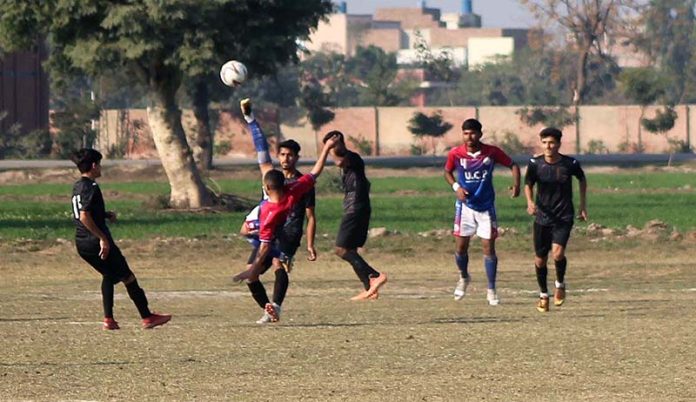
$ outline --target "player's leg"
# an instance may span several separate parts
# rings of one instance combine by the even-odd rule
[[[468,270],[468,250],[471,237],[469,236],[461,236],[455,235],[455,262],[460,274],[460,277],[454,291],[454,298],[457,302],[465,296],[467,288],[471,280]]]
[[[487,300],[490,305],[498,305],[500,301],[497,294],[496,288],[497,268],[498,262],[495,247],[495,240],[497,237],[497,219],[494,207],[487,211],[475,212],[474,215],[477,226],[476,233],[482,240],[482,246],[484,258],[484,266],[488,280],[487,293]]]
[[[551,248],[552,238],[552,228],[549,226],[540,225],[535,222],[533,229],[533,234],[535,254],[535,269],[537,281],[540,291],[540,297],[537,306],[537,311],[544,312],[548,311],[549,303],[547,280],[548,270],[547,266],[548,254]]]
[[[455,263],[460,274],[460,276],[454,290],[454,299],[458,301],[464,297],[468,286],[471,280],[468,270],[469,258],[468,253],[470,238],[476,233],[476,223],[473,210],[467,207],[460,201],[455,201],[455,208],[453,234],[455,237]]]
[[[103,329],[108,330],[115,330],[120,328],[115,320],[113,315],[114,295],[114,286],[119,280],[111,276],[106,262],[99,257],[99,243],[81,242],[78,238],[76,242],[78,253],[83,260],[84,260],[98,272],[102,275],[101,291],[102,295],[102,301],[104,314]]]
[[[377,285],[376,280],[382,281],[377,288],[383,284],[386,277],[368,264],[356,250],[364,244],[367,238],[367,232],[369,225],[370,211],[363,211],[362,213],[350,214],[345,214],[342,219],[337,237],[335,251],[336,255],[348,262],[353,267],[354,271],[362,283],[365,290],[351,299],[354,300],[364,300],[376,292],[370,293],[372,285]]]
[[[565,275],[567,267],[567,260],[565,254],[566,247],[572,228],[572,223],[567,224],[559,224],[554,226],[552,236],[552,242],[551,253],[554,261],[556,272],[556,277],[554,293],[554,303],[556,306],[560,306],[565,302],[566,296],[566,292]]]

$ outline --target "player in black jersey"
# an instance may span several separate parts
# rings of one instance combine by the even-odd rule
[[[315,191],[312,187],[292,209],[278,233],[273,243],[273,249],[263,262],[263,274],[273,266],[275,278],[272,301],[268,297],[265,287],[260,280],[248,281],[247,285],[254,299],[260,307],[264,310],[264,314],[256,323],[263,324],[279,321],[281,310],[289,285],[289,278],[288,274],[292,269],[294,257],[301,243],[305,218],[307,219],[307,242],[308,260],[316,261],[315,236],[316,231],[315,202]],[[277,157],[285,179],[285,184],[291,184],[298,180],[303,174],[295,167],[302,147],[295,141],[290,139],[279,143],[277,147]],[[256,236],[252,241],[253,248],[247,262],[248,268],[255,261],[260,244],[257,233],[260,225],[258,216],[260,208],[256,207],[242,225],[241,234],[248,236]],[[244,118],[248,122],[251,132],[258,131],[260,138],[265,138],[261,129],[253,114],[251,100],[245,99],[240,104]],[[260,168],[263,176],[263,169],[262,164],[271,163],[270,158],[267,154],[267,143],[261,147],[262,151],[259,156]],[[263,199],[267,198],[264,192]]]
[[[343,133],[339,131],[330,131],[323,139],[324,144],[334,136],[339,136],[339,141],[330,153],[335,163],[341,170],[342,187],[345,193],[343,204],[344,211],[336,241],[335,251],[338,256],[350,263],[365,289],[350,300],[359,300],[378,299],[378,289],[387,282],[387,273],[380,273],[370,266],[358,253],[357,249],[365,244],[367,237],[371,212],[370,197],[369,199],[370,183],[365,174],[365,166],[361,157],[356,153],[346,149]]]
[[[171,319],[171,315],[153,314],[148,307],[148,301],[144,292],[130,268],[120,250],[116,245],[106,224],[106,218],[112,222],[116,221],[116,214],[111,211],[106,211],[103,196],[98,185],[95,180],[101,176],[101,163],[102,155],[96,150],[83,148],[73,153],[71,160],[77,165],[82,177],[74,184],[71,202],[73,219],[76,225],[76,246],[79,255],[103,276],[101,287],[104,312],[103,329],[108,330],[120,329],[113,316],[114,285],[119,282],[123,282],[130,297],[136,306],[142,318],[142,324],[144,328],[153,328],[166,323]]]
[[[559,153],[562,133],[559,129],[550,127],[542,130],[540,136],[543,153],[530,159],[525,176],[525,191],[528,213],[536,217],[534,225],[535,270],[540,290],[540,299],[537,304],[537,311],[544,312],[549,311],[549,298],[547,286],[547,263],[549,250],[551,251],[556,270],[556,278],[554,296],[554,304],[559,307],[564,303],[566,295],[564,278],[567,265],[565,251],[575,216],[572,197],[572,175],[578,179],[580,192],[579,219],[587,220],[586,200],[587,182],[580,164],[576,159]],[[536,202],[534,198],[534,185],[537,186]]]

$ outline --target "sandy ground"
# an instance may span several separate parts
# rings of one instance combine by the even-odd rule
[[[118,289],[115,313],[123,329],[107,332],[100,329],[101,307],[98,276],[76,256],[72,244],[20,242],[0,246],[0,400],[420,400],[693,400],[696,396],[696,352],[693,347],[696,324],[693,315],[696,292],[695,247],[690,243],[596,243],[577,237],[569,248],[568,303],[545,314],[535,311],[536,286],[527,249],[499,243],[501,306],[489,307],[485,300],[485,277],[478,249],[472,250],[471,269],[474,280],[466,299],[455,303],[450,294],[458,276],[451,260],[451,239],[374,239],[364,255],[374,266],[389,273],[390,279],[377,301],[358,303],[347,300],[360,289],[350,266],[328,253],[330,242],[322,240],[319,262],[309,263],[301,251],[280,322],[266,327],[253,323],[261,314],[244,285],[232,284],[230,275],[240,269],[248,251],[240,240],[171,240],[122,242],[122,248],[149,297],[153,309],[175,314],[171,324],[152,330],[141,330],[136,312],[121,285]],[[266,275],[267,289],[272,290],[272,275]]]

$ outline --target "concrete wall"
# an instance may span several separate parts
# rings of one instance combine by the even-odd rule
[[[484,142],[496,144],[517,142],[521,153],[539,153],[538,133],[542,126],[528,127],[517,113],[519,106],[505,107],[430,107],[426,108],[406,107],[386,107],[382,108],[364,107],[335,109],[335,119],[315,132],[307,120],[304,111],[296,108],[255,112],[274,150],[278,141],[291,138],[301,144],[303,157],[316,157],[324,133],[333,130],[340,130],[347,136],[349,146],[356,149],[358,141],[369,145],[372,155],[410,155],[412,145],[419,146],[429,154],[445,155],[447,148],[461,144],[461,122],[468,118],[478,118],[483,125]],[[583,153],[587,152],[592,144],[596,152],[629,153],[637,151],[639,139],[638,133],[640,110],[639,106],[582,106],[580,110],[580,146]],[[146,158],[157,156],[144,109],[127,111],[104,111],[100,124],[99,149],[104,150],[120,141],[126,141],[129,158]],[[642,129],[641,141],[645,153],[665,153],[670,151],[670,140],[694,144],[692,132],[696,131],[696,106],[679,105],[675,109],[679,115],[674,128],[665,134],[653,134]],[[237,111],[222,110],[217,113],[215,143],[219,144],[224,141],[230,144],[231,150],[225,156],[251,157],[255,154],[244,123]],[[439,110],[444,120],[454,126],[444,137],[435,140],[415,138],[408,129],[409,121],[417,110],[428,115]],[[576,126],[563,127],[563,153],[576,154]],[[191,111],[185,111],[183,124],[188,133],[193,130],[194,124]],[[653,117],[657,107],[646,108],[645,117]]]

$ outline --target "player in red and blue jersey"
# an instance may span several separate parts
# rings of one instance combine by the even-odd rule
[[[246,98],[241,104],[244,116],[248,123],[257,153],[259,166],[263,177],[263,188],[269,198],[259,204],[258,229],[258,237],[260,244],[254,260],[247,269],[234,276],[235,281],[246,280],[253,295],[266,293],[258,277],[267,269],[266,263],[267,258],[273,250],[273,242],[282,230],[287,218],[293,210],[314,187],[315,181],[323,169],[328,153],[336,144],[339,138],[333,138],[325,144],[318,159],[310,173],[302,176],[295,181],[285,184],[286,179],[283,173],[273,168],[269,154],[267,141],[251,111],[251,102]],[[268,301],[263,308],[273,322],[277,321],[279,316],[279,307]],[[273,266],[279,266],[280,262],[277,258],[273,258]]]
[[[504,151],[497,147],[479,142],[482,135],[482,125],[477,119],[466,119],[462,125],[464,144],[450,150],[445,167],[445,178],[456,194],[454,226],[453,234],[456,240],[455,260],[461,276],[454,291],[454,300],[461,300],[471,279],[468,270],[468,250],[471,237],[475,234],[482,239],[485,269],[488,279],[487,299],[490,305],[500,304],[496,290],[497,258],[495,251],[495,240],[497,236],[497,221],[495,209],[495,194],[492,181],[495,164],[499,164],[511,168],[514,183],[511,189],[512,198],[520,195],[520,169]]]

